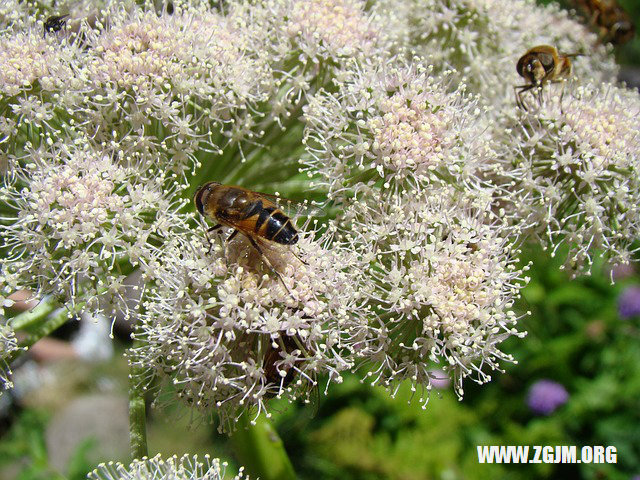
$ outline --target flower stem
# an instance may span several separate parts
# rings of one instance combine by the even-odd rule
[[[49,315],[59,306],[53,301],[37,307],[32,312],[25,312],[13,318],[10,325],[15,329],[30,327],[29,332],[19,343],[20,349],[15,351],[4,360],[9,364],[12,362],[21,354],[43,337],[47,336],[57,329],[69,320],[70,316],[69,310],[65,309],[61,309],[53,315]]]
[[[131,366],[129,377],[129,418],[130,440],[130,448],[132,460],[143,458],[148,456],[146,432],[146,408],[143,388],[142,390],[140,380],[144,372],[143,368],[136,366]],[[141,340],[135,340],[133,347],[136,348],[140,346]]]
[[[41,302],[34,308],[32,310],[23,312],[17,315],[10,320],[9,319],[9,324],[14,331],[19,331],[28,328],[33,325],[39,323],[51,314],[55,309],[59,308],[59,303],[50,297]]]
[[[244,413],[238,421],[238,430],[230,437],[233,449],[240,463],[244,465],[251,477],[258,477],[262,480],[293,480],[297,478],[290,460],[286,452],[282,441],[269,420],[262,414],[255,419],[255,424],[251,424],[250,415]]]

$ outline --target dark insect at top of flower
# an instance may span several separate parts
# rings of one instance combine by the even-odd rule
[[[582,54],[567,54],[559,53],[555,47],[547,45],[539,45],[528,50],[518,61],[516,67],[517,73],[526,80],[528,84],[514,87],[516,94],[516,102],[518,106],[526,111],[527,109],[522,97],[523,93],[538,87],[538,102],[542,104],[542,89],[545,84],[550,83],[558,83],[566,81],[570,77],[572,70],[572,65],[569,58],[581,55]],[[564,90],[564,84],[561,96],[561,103]]]
[[[572,0],[572,2],[578,9],[582,11],[593,26],[598,28],[602,39],[615,45],[621,45],[626,43],[633,39],[635,31],[635,27],[630,17],[617,2],[616,0]]]
[[[63,29],[66,23],[66,19],[70,15],[66,14],[64,15],[56,15],[48,17],[45,21],[43,27],[43,36],[46,36],[47,33],[57,32]]]

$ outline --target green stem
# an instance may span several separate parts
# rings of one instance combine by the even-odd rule
[[[251,477],[258,477],[262,480],[295,480],[297,477],[290,460],[286,452],[282,441],[268,419],[262,413],[255,421],[255,425],[251,424],[252,415],[244,413],[238,421],[238,430],[230,437],[233,449],[240,463],[244,466]]]
[[[146,408],[143,389],[140,386],[140,380],[144,373],[144,369],[136,366],[131,366],[129,378],[129,416],[130,438],[130,448],[132,460],[143,458],[148,456],[146,432]],[[139,347],[141,342],[137,339],[134,343],[133,348]]]
[[[51,298],[49,298],[39,303],[33,310],[23,312],[10,319],[9,324],[14,331],[19,331],[30,327],[35,324],[40,322],[50,315],[55,309],[59,308],[60,304]]]

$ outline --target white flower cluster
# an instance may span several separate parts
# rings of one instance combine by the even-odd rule
[[[9,210],[0,226],[0,235],[7,254],[0,260],[2,285],[14,290],[27,288],[39,295],[50,293],[74,302],[78,299],[86,301],[86,309],[100,308],[99,299],[112,300],[121,305],[124,278],[139,261],[144,262],[147,246],[161,243],[170,226],[177,222],[172,213],[181,203],[172,203],[171,192],[162,188],[163,176],[162,171],[155,176],[150,170],[144,171],[130,156],[131,166],[115,153],[111,156],[89,149],[81,137],[74,143],[69,139],[51,147],[29,151],[25,165],[11,165],[11,174],[5,176],[6,183],[0,188],[0,198]]]
[[[564,245],[568,250],[566,267],[573,271],[589,271],[596,252],[602,252],[615,263],[629,263],[636,248],[632,246],[640,227],[640,96],[637,91],[632,91],[609,84],[572,87],[560,102],[559,96],[548,96],[537,111],[508,118],[504,122],[510,135],[503,144],[506,148],[501,163],[495,166],[504,183],[504,205],[511,204],[513,221],[523,228],[526,234],[537,237],[554,252]]]
[[[65,128],[81,125],[94,145],[110,146],[117,137],[119,148],[174,155],[171,170],[178,171],[199,162],[192,156],[202,142],[217,153],[230,135],[221,133],[225,128],[252,122],[247,109],[266,99],[275,86],[271,72],[258,41],[266,35],[249,24],[249,19],[234,10],[224,16],[203,5],[182,5],[177,1],[174,13],[161,15],[117,2],[112,2],[102,10],[93,12],[90,17],[66,19],[79,31],[65,37],[64,32],[43,33],[42,22],[32,22],[22,29],[8,29],[0,33],[4,47],[0,55],[0,93],[9,108],[0,109],[0,124],[32,134],[57,136]],[[20,154],[15,145],[8,144],[6,152]],[[30,126],[40,129],[33,133]]]
[[[364,262],[359,289],[368,296],[369,328],[368,337],[374,341],[353,349],[364,360],[370,377],[394,390],[401,380],[410,379],[416,390],[422,389],[421,402],[428,402],[433,368],[442,368],[452,376],[457,393],[462,396],[462,380],[469,376],[482,384],[491,378],[483,369],[499,369],[499,360],[513,360],[497,348],[502,340],[517,333],[513,303],[526,280],[513,246],[520,230],[503,222],[492,203],[494,191],[485,172],[486,166],[495,164],[498,156],[487,118],[487,111],[475,98],[465,94],[463,85],[454,90],[448,89],[446,79],[433,73],[416,58],[411,66],[355,66],[342,78],[336,93],[320,92],[310,99],[305,111],[307,155],[303,160],[309,174],[320,174],[332,197],[344,203],[340,231]]]
[[[149,107],[158,107],[167,102],[164,98],[178,97],[184,95],[209,100],[213,109],[235,109],[248,99],[261,100],[264,90],[269,88],[269,69],[264,58],[253,52],[254,33],[245,18],[238,18],[232,13],[226,16],[203,8],[184,9],[180,9],[171,15],[158,15],[153,12],[129,11],[117,11],[109,13],[109,28],[92,32],[96,37],[88,39],[93,43],[95,51],[88,63],[89,80],[97,84],[131,90],[133,94],[146,99]]]
[[[510,237],[514,231],[501,226],[488,207],[490,198],[473,197],[458,192],[452,187],[433,188],[426,191],[386,195],[384,191],[373,194],[366,200],[354,202],[345,212],[343,222],[354,247],[369,263],[361,273],[362,290],[367,292],[372,312],[376,312],[379,325],[372,324],[377,342],[358,352],[370,362],[368,375],[374,377],[373,382],[390,386],[408,378],[414,386],[428,390],[419,399],[426,404],[431,386],[431,371],[437,367],[449,372],[454,379],[457,393],[462,396],[462,379],[468,376],[482,384],[491,378],[482,369],[499,369],[498,361],[513,359],[498,349],[500,342],[511,335],[522,335],[515,330],[517,316],[511,309],[521,287],[527,280],[521,269],[516,267],[517,257]]]
[[[221,461],[217,458],[211,458],[207,455],[201,460],[196,456],[185,455],[179,458],[175,455],[164,460],[159,454],[152,458],[135,459],[129,466],[114,462],[99,465],[94,471],[89,473],[87,479],[92,480],[219,480],[228,479],[237,480],[250,478],[244,475],[242,466],[237,475],[230,477],[226,475],[227,463]]]
[[[281,128],[274,133],[280,136],[289,129],[299,128],[300,113],[309,96],[326,87],[332,87],[341,65],[357,58],[381,59],[391,56],[393,37],[386,34],[384,20],[367,10],[367,2],[360,0],[263,0],[259,2],[244,4],[250,25],[261,32],[261,52],[265,52],[273,74],[272,82],[277,88],[269,100],[271,110],[264,120],[252,130],[255,137],[269,137],[270,123],[273,119]],[[299,155],[291,154],[291,158],[296,159]]]
[[[69,81],[74,81],[72,62],[77,53],[77,49],[61,49],[51,41],[43,37],[41,30],[36,25],[25,31],[12,35],[3,43],[3,47],[0,51],[0,95],[5,96],[13,96],[33,87],[36,81],[44,91],[60,90]]]
[[[305,111],[306,130],[305,139],[309,154],[301,161],[308,166],[309,175],[319,173],[332,194],[343,189],[348,190],[358,183],[374,184],[382,179],[386,188],[417,188],[421,185],[434,182],[450,182],[473,183],[478,165],[491,161],[495,157],[483,115],[486,111],[478,106],[476,99],[465,94],[465,88],[463,84],[451,92],[447,88],[447,80],[431,74],[430,68],[416,61],[413,65],[396,67],[378,66],[354,67],[343,76],[336,93],[321,91],[310,99]]]
[[[287,13],[286,32],[300,44],[300,48],[310,57],[322,56],[322,50],[326,51],[329,55],[350,56],[357,52],[364,54],[372,53],[376,43],[381,36],[381,29],[376,25],[372,25],[368,18],[368,14],[364,11],[365,3],[359,0],[310,0],[305,2],[296,0],[274,2],[281,9],[279,13]]]
[[[312,240],[313,232],[307,232],[294,247],[261,244],[267,260],[241,235],[225,246],[217,240],[209,247],[201,232],[194,231],[183,242],[179,236],[166,245],[144,270],[145,278],[154,287],[149,287],[139,330],[135,337],[144,341],[144,346],[134,351],[133,362],[163,377],[169,375],[180,396],[206,413],[216,408],[226,429],[231,427],[243,408],[257,406],[258,413],[265,409],[264,401],[271,397],[283,395],[292,399],[316,384],[319,375],[328,373],[331,381],[340,381],[340,372],[353,367],[348,348],[366,335],[366,324],[359,323],[352,312],[359,311],[360,294],[355,289],[352,272],[359,270],[354,255],[334,242],[329,249],[327,239]]]
[[[0,5],[0,32],[13,28],[23,27],[26,19],[30,17],[27,9],[25,3],[19,0],[4,0]]]
[[[62,4],[70,15],[60,32],[43,29],[46,17],[58,13],[25,1],[0,6],[0,165],[4,178],[0,189],[1,285],[4,291],[26,288],[88,310],[101,310],[110,302],[125,309],[123,278],[138,267],[145,276],[132,365],[146,368],[203,411],[219,410],[227,428],[247,406],[262,412],[271,396],[304,397],[322,374],[337,382],[343,370],[357,369],[392,389],[405,378],[418,390],[431,389],[434,370],[446,370],[460,396],[465,376],[483,383],[507,356],[499,344],[517,333],[513,303],[526,280],[515,243],[526,240],[541,241],[554,251],[567,244],[570,267],[587,272],[597,249],[618,261],[629,261],[639,224],[638,139],[640,111],[637,93],[603,83],[617,71],[609,53],[588,30],[555,7],[539,7],[531,0],[243,0],[235,2],[175,1],[157,10],[152,3],[68,1]],[[302,226],[297,245],[279,245],[256,236],[265,258],[240,234],[229,242],[206,242],[186,204],[199,185],[212,180],[260,191],[283,191],[298,197],[329,198],[327,226]],[[562,52],[585,54],[574,59],[576,76],[563,85],[546,85],[541,105],[534,94],[525,99],[530,111],[516,113],[513,87],[521,83],[514,64],[529,48],[548,42]]]
[[[158,15],[152,11],[118,9],[116,5],[107,11],[108,23],[102,28],[89,30],[86,41],[92,45],[83,66],[89,90],[78,107],[77,116],[88,118],[87,128],[98,142],[108,142],[115,124],[123,143],[133,148],[154,151],[170,151],[177,163],[170,168],[177,170],[182,166],[189,166],[188,159],[199,164],[193,156],[201,144],[217,154],[231,136],[246,134],[254,120],[247,110],[256,108],[257,103],[267,100],[274,87],[271,69],[262,50],[261,38],[265,35],[260,25],[254,26],[242,11],[233,9],[224,16],[203,5],[190,6],[177,3],[173,14]],[[222,134],[224,129],[241,130]]]

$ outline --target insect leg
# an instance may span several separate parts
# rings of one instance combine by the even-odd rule
[[[207,254],[209,254],[213,248],[213,244],[210,239],[208,235],[208,233],[210,233],[219,229],[223,226],[222,224],[218,224],[206,230],[205,235],[209,244],[209,248],[207,252]]]
[[[227,239],[227,242],[229,242],[237,235],[239,231],[236,228]]]
[[[302,264],[309,266],[307,265],[310,265],[297,254],[295,252],[292,247],[291,252]]]
[[[521,86],[514,86],[514,91],[516,95],[516,103],[518,107],[526,111],[528,111],[528,110],[522,96],[523,93],[530,90],[535,87],[533,86],[535,85],[525,85]],[[521,89],[518,93],[517,89]]]
[[[271,263],[265,255],[262,250],[252,237],[247,235],[247,237],[253,246],[260,254],[265,262],[268,266],[278,277],[280,281],[287,291],[291,294],[289,289],[282,278],[279,272],[273,267]]]

